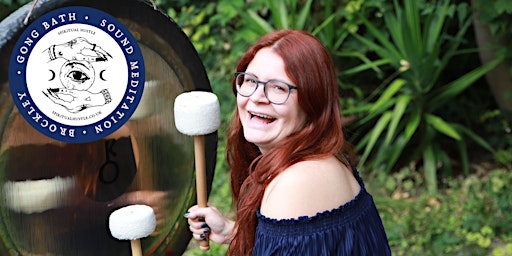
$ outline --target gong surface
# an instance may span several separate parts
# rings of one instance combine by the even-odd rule
[[[138,41],[144,59],[146,76],[143,95],[134,114],[121,128],[103,139],[86,143],[70,143],[54,140],[44,135],[28,124],[16,107],[11,96],[8,77],[8,66],[15,43],[26,27],[23,23],[32,3],[26,5],[10,15],[0,23],[0,52],[0,245],[0,255],[130,255],[130,245],[128,241],[120,241],[112,237],[108,228],[108,217],[115,209],[132,204],[146,204],[154,209],[158,226],[153,234],[141,240],[143,253],[150,255],[181,255],[186,248],[191,237],[186,221],[183,217],[184,212],[195,203],[195,185],[193,139],[178,132],[174,124],[173,113],[174,98],[180,93],[193,90],[212,91],[202,63],[188,38],[174,21],[147,2],[134,0],[73,0],[57,1],[39,0],[29,19],[29,24],[49,11],[63,7],[76,6],[86,6],[108,13],[123,23]],[[217,133],[206,135],[205,153],[208,184],[210,188],[215,166],[217,141]]]

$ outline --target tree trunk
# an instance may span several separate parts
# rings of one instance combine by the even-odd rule
[[[512,113],[512,60],[507,59],[486,74],[486,79],[489,86],[500,109],[506,112]],[[477,15],[474,16],[473,23],[477,44],[479,48],[479,53],[482,63],[485,64],[496,58],[496,46],[505,48],[506,47],[504,43],[499,41],[492,36],[490,29],[488,25],[479,21],[478,11],[475,7],[476,0],[471,0],[472,8]]]

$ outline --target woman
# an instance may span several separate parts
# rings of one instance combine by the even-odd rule
[[[372,198],[365,189],[362,181],[345,156],[347,145],[344,141],[341,124],[338,89],[332,60],[320,41],[306,32],[293,30],[279,30],[262,37],[242,57],[238,64],[232,86],[237,98],[237,105],[229,131],[227,145],[227,161],[230,166],[232,194],[237,206],[236,222],[225,218],[215,207],[199,208],[195,205],[185,214],[195,239],[201,240],[209,236],[209,240],[218,243],[229,243],[229,255],[390,255],[390,250],[382,223]]]

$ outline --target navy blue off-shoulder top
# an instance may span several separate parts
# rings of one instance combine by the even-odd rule
[[[320,213],[312,217],[303,216],[296,219],[287,219],[279,220],[266,217],[257,211],[258,224],[256,228],[255,241],[252,254],[256,256],[298,255],[327,256],[336,256],[353,255],[357,256],[368,255],[391,255],[390,249],[385,231],[379,214],[372,197],[366,190],[363,182],[357,171],[354,168],[354,174],[361,187],[360,192],[350,201],[338,208]]]

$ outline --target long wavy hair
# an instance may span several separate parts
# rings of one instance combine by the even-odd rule
[[[264,154],[260,152],[258,147],[244,138],[242,125],[236,108],[228,133],[227,146],[227,161],[231,170],[231,184],[233,200],[237,207],[235,227],[229,249],[229,255],[251,255],[254,244],[257,219],[255,214],[260,205],[265,189],[272,179],[288,167],[301,161],[334,155],[348,166],[348,162],[344,156],[345,148],[348,144],[344,140],[342,129],[338,87],[333,62],[327,50],[319,40],[307,32],[296,30],[278,30],[262,37],[241,57],[235,71],[244,72],[260,48],[270,48],[283,59],[287,75],[298,88],[298,102],[300,106],[307,115],[306,124],[298,131],[285,138],[278,144]],[[237,95],[234,79],[232,85],[233,94]]]

